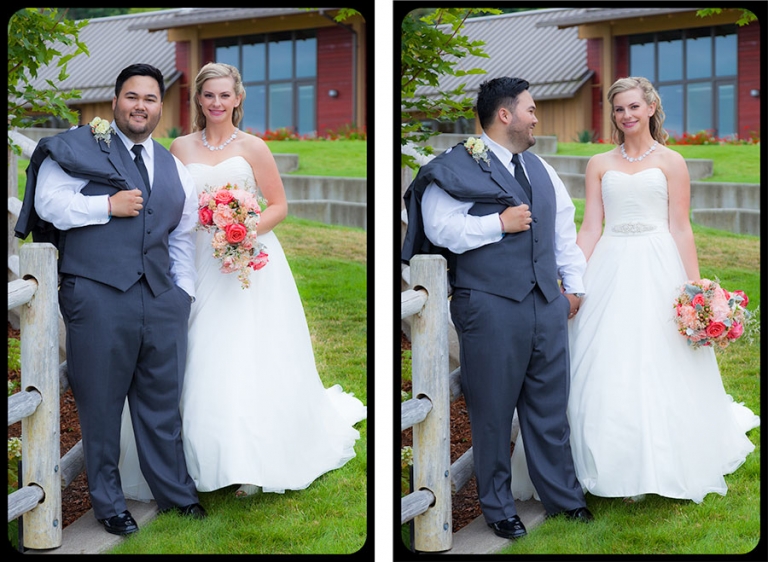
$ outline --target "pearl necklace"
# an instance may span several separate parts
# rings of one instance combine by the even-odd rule
[[[642,155],[636,158],[628,157],[625,151],[624,144],[623,142],[620,146],[620,149],[622,157],[631,163],[632,162],[638,162],[642,160],[646,157],[652,152],[654,151],[658,144],[658,141],[655,141],[653,145]]]
[[[220,150],[224,149],[225,147],[235,139],[240,129],[236,128],[232,134],[229,139],[222,144],[216,147],[208,144],[206,137],[206,129],[202,129],[202,141],[203,145],[211,151]]]

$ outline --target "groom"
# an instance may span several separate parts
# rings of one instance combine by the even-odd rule
[[[446,256],[452,285],[451,314],[459,339],[462,388],[471,422],[474,465],[480,505],[486,521],[497,536],[514,539],[528,534],[517,513],[511,489],[510,441],[513,412],[517,409],[532,481],[549,516],[561,514],[583,522],[593,520],[576,477],[569,442],[569,427],[566,413],[569,385],[567,319],[578,311],[586,262],[575,241],[574,207],[568,193],[555,171],[527,149],[534,144],[535,106],[525,79],[502,77],[482,83],[475,108],[483,131],[481,143],[474,139],[446,151],[422,167],[404,196],[408,214],[408,228],[401,255],[407,263],[415,254],[440,253]]]
[[[161,71],[147,64],[135,64],[124,69],[116,80],[112,123],[99,120],[40,141],[31,159],[23,207],[15,232],[22,239],[32,232],[34,241],[53,241],[59,250],[60,306],[65,325],[68,374],[80,417],[88,483],[94,514],[108,532],[122,536],[139,530],[126,505],[119,472],[121,414],[127,396],[142,470],[160,511],[173,510],[199,519],[206,516],[186,467],[182,444],[179,402],[185,366],[188,321],[195,283],[193,231],[196,219],[196,188],[184,166],[150,136],[160,119],[165,88]]]

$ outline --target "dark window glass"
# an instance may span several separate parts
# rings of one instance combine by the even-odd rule
[[[697,29],[687,31],[686,46],[686,79],[708,78],[712,76],[712,69],[713,59],[711,29]]]
[[[686,102],[687,116],[686,129],[688,132],[695,133],[713,129],[712,116],[713,105],[712,92],[712,84],[708,82],[703,83],[692,83],[687,86],[687,97]]]
[[[718,117],[717,126],[717,137],[731,137],[737,135],[735,113],[735,87],[732,83],[718,86],[718,104],[717,113]]]
[[[293,128],[293,100],[291,84],[285,83],[277,83],[269,86],[269,126],[270,130],[276,130],[286,128]]]
[[[658,80],[662,82],[683,79],[683,42],[679,31],[661,33],[658,42]]]
[[[301,30],[297,31],[218,39],[215,43],[216,61],[234,65],[240,70],[246,94],[244,105],[244,116],[240,126],[257,133],[284,128],[288,128],[309,135],[316,133],[316,108],[317,42],[315,30]]]
[[[729,34],[727,35],[719,35],[715,37],[715,76],[737,76],[737,38],[736,34]]]
[[[315,126],[316,121],[315,116],[315,101],[316,97],[314,84],[306,84],[298,86],[298,133],[301,135],[307,135],[314,136],[317,132]]]
[[[657,89],[662,102],[662,106],[665,113],[664,129],[672,136],[681,136],[685,131],[683,124],[683,88],[681,84],[662,86]]]
[[[240,127],[253,133],[262,134],[267,130],[266,117],[266,106],[265,85],[252,85],[246,87],[246,96],[244,102],[244,116]]]
[[[269,79],[274,80],[289,79],[293,77],[293,42],[289,34],[278,34],[270,36],[268,54]]]
[[[242,49],[243,53],[243,66],[241,74],[244,82],[263,81],[266,79],[266,48],[263,40],[253,41],[243,45]]]
[[[652,81],[655,80],[655,69],[656,65],[655,54],[655,44],[652,42],[648,43],[630,45],[630,75],[635,76],[640,76],[645,77]]]
[[[312,78],[316,77],[317,71],[317,41],[314,35],[314,31],[310,32],[297,32],[296,43],[296,78]]]

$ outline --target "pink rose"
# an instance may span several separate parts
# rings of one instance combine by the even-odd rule
[[[210,194],[206,191],[205,191],[200,194],[198,203],[200,207],[208,207],[210,202],[211,198]]]
[[[731,329],[727,332],[727,338],[730,340],[735,340],[739,338],[743,334],[744,330],[743,324],[737,322],[732,325]]]
[[[741,296],[743,300],[738,304],[742,307],[746,308],[749,302],[749,300],[746,294],[741,290],[735,290],[732,294]]]
[[[226,226],[225,230],[227,241],[231,244],[236,244],[244,240],[248,232],[245,226],[241,224],[233,224]]]
[[[725,325],[721,322],[716,321],[709,324],[706,328],[706,333],[708,337],[713,338],[717,338],[721,336],[727,329]]]
[[[200,223],[205,226],[213,224],[213,212],[208,208],[207,207],[199,209],[198,214]]]
[[[703,294],[704,293],[698,293],[693,299],[692,301],[692,305],[695,306],[699,305],[704,306],[706,305],[706,300]]]
[[[220,189],[214,194],[214,198],[218,206],[219,205],[228,205],[234,198],[230,190],[226,189]]]

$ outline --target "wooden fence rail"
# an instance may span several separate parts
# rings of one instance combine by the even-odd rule
[[[413,466],[414,492],[401,499],[401,522],[414,521],[414,549],[423,552],[435,552],[449,550],[452,544],[452,531],[450,449],[450,399],[448,379],[448,308],[445,258],[435,255],[418,255],[410,261],[410,277],[413,289],[401,294],[401,319],[411,315],[412,373],[412,399],[403,404],[402,429],[413,427]]]
[[[20,280],[9,283],[9,309],[20,305],[21,353],[21,396],[17,398],[9,397],[9,425],[17,415],[21,416],[22,432],[22,480],[24,487],[8,496],[9,521],[22,517],[24,528],[24,547],[35,549],[48,549],[62,546],[62,521],[60,459],[60,424],[58,326],[58,282],[56,248],[50,244],[28,243],[20,249]]]
[[[401,404],[401,431],[414,427],[413,449],[414,491],[401,499],[401,524],[414,521],[413,549],[420,552],[435,552],[449,550],[452,544],[452,521],[451,498],[469,482],[474,473],[473,453],[471,447],[450,465],[450,404],[461,397],[460,367],[448,373],[448,289],[445,260],[440,256],[414,256],[407,272],[408,282],[413,288],[401,292],[401,320],[411,317],[412,381],[412,398]],[[510,436],[512,444],[519,436],[519,421],[515,410]]]

